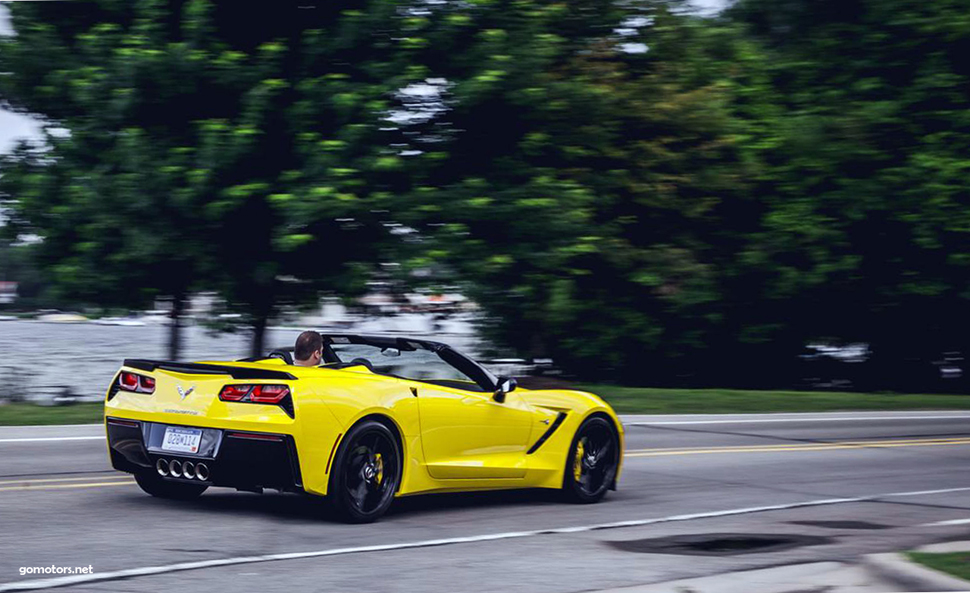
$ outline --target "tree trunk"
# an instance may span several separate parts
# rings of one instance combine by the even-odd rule
[[[250,352],[250,356],[255,357],[264,355],[265,336],[268,323],[269,314],[265,312],[261,312],[255,317]]]
[[[173,361],[178,360],[181,352],[181,321],[184,310],[185,302],[185,296],[180,294],[173,296],[172,307],[170,314],[169,336],[168,347],[168,359]]]

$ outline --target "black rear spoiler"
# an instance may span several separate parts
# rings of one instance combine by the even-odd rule
[[[189,363],[166,361],[159,361],[143,359],[124,359],[123,366],[151,372],[157,369],[187,374],[229,375],[236,379],[294,380],[298,378],[287,372],[271,370],[197,363]]]

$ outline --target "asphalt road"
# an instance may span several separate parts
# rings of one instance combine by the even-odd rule
[[[458,591],[590,591],[767,567],[824,561],[851,561],[867,553],[899,550],[939,541],[970,538],[970,412],[863,413],[714,416],[627,416],[627,457],[619,490],[597,505],[569,505],[543,492],[420,496],[397,501],[391,513],[377,524],[354,526],[338,523],[311,500],[297,496],[211,490],[195,502],[157,500],[142,493],[129,477],[109,471],[101,426],[0,428],[0,592],[51,576],[20,576],[19,567],[92,565],[95,574],[112,580],[74,584],[64,591]],[[757,542],[778,547],[755,549]]]

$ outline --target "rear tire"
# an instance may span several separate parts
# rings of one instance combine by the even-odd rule
[[[197,498],[207,490],[208,486],[183,483],[165,480],[156,474],[145,472],[135,474],[135,479],[137,483],[143,491],[155,497],[176,500],[191,500]]]
[[[332,467],[328,496],[338,515],[342,520],[352,523],[367,523],[377,520],[386,512],[392,503],[401,478],[402,458],[400,447],[395,436],[387,426],[371,419],[354,426],[343,440]]]
[[[601,416],[593,416],[585,420],[577,430],[567,456],[563,487],[563,492],[567,500],[578,503],[595,503],[602,499],[615,480],[619,458],[619,440],[616,432],[611,423]]]

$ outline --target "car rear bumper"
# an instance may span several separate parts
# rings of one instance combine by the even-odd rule
[[[292,435],[177,425],[181,428],[200,428],[203,432],[198,454],[165,452],[161,448],[161,440],[166,427],[175,425],[107,417],[106,422],[108,444],[112,466],[117,470],[130,473],[155,472],[159,460],[180,462],[203,463],[208,469],[208,479],[165,477],[166,480],[258,491],[263,488],[302,492],[303,488],[296,446]]]

